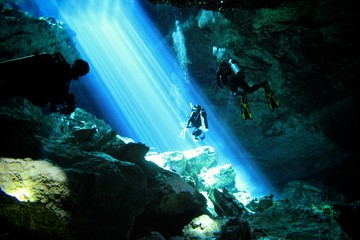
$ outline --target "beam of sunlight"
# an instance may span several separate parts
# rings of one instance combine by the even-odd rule
[[[165,38],[160,35],[139,2],[135,0],[124,0],[118,1],[106,0],[102,1],[92,0],[75,1],[71,0],[50,0],[45,2],[38,0],[45,16],[52,15],[69,25],[72,30],[76,32],[75,40],[82,57],[89,62],[91,68],[90,73],[77,82],[72,84],[72,90],[76,92],[78,106],[93,113],[98,117],[103,119],[115,129],[120,135],[130,137],[136,142],[142,142],[157,152],[172,151],[184,151],[193,149],[206,144],[215,148],[219,160],[230,162],[236,171],[238,179],[238,188],[249,191],[254,195],[267,194],[274,191],[263,176],[258,172],[249,155],[228,127],[223,125],[217,118],[207,98],[199,94],[198,87],[188,74],[187,69],[187,59],[182,55],[182,59],[173,54],[171,47]],[[189,130],[185,139],[180,138],[180,134],[190,112],[189,102],[204,106],[208,114],[209,128],[205,141],[197,143],[193,142]],[[174,32],[173,37],[183,37],[178,22],[174,22]],[[184,44],[184,39],[174,39],[175,44]],[[182,48],[182,53],[186,53],[185,45],[178,45]]]

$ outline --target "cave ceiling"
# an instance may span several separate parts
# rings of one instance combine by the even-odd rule
[[[269,0],[265,1],[259,0],[240,0],[242,1],[236,0],[149,0],[150,3],[155,4],[169,4],[176,7],[191,7],[196,6],[203,9],[207,10],[218,11],[226,11],[240,8],[243,9],[253,9],[266,7],[269,8],[278,6],[282,3],[286,2],[286,0]]]

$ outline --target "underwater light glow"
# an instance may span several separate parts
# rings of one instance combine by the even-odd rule
[[[70,193],[67,183],[67,176],[62,168],[46,160],[34,160],[27,158],[23,159],[19,158],[19,159],[0,157],[0,189],[9,195],[15,197],[18,201],[27,202],[48,202],[48,199],[53,191],[53,187],[57,185],[55,192],[61,192],[59,198],[66,198]]]
[[[17,200],[22,201],[30,201],[31,197],[31,195],[30,191],[26,188],[18,188],[8,193],[11,196],[15,197]]]
[[[195,82],[190,80],[191,76],[188,76],[185,38],[182,34],[179,22],[174,19],[174,26],[173,41],[177,46],[170,47],[168,42],[157,30],[139,2],[135,0],[118,1],[106,0],[102,1],[94,0],[83,0],[79,1],[65,0],[50,0],[45,2],[38,0],[45,16],[53,16],[69,25],[76,34],[75,39],[77,47],[83,58],[90,63],[90,73],[71,85],[71,91],[75,92],[77,98],[78,106],[93,113],[98,117],[103,119],[115,129],[120,135],[132,138],[136,142],[141,142],[158,152],[173,151],[186,151],[205,145],[212,146],[216,151],[218,158],[231,163],[237,173],[239,189],[244,189],[253,193],[268,194],[270,186],[257,171],[251,161],[250,157],[230,130],[220,122],[206,97],[201,95]],[[185,139],[180,138],[180,133],[186,122],[190,111],[189,102],[202,105],[206,110],[209,122],[209,131],[204,142],[195,143],[191,137],[191,130],[187,131]],[[171,49],[178,49],[175,55]]]

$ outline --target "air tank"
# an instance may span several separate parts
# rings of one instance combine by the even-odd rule
[[[230,57],[228,64],[229,62],[229,65],[234,74],[237,75],[240,73],[241,69],[237,61],[231,58]]]
[[[201,115],[201,124],[203,128],[204,132],[206,132],[210,129],[208,129],[208,124],[207,115],[204,109],[203,112],[202,110],[200,117]]]

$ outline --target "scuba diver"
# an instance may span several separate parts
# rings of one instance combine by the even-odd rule
[[[69,93],[69,89],[71,80],[76,80],[81,76],[86,75],[90,70],[88,62],[78,58],[71,66],[65,59],[59,51],[53,54],[40,53],[16,59],[0,62],[0,100],[3,100],[15,97],[22,97],[26,98],[35,105],[44,108],[49,105],[48,111],[53,112],[59,112],[67,115],[75,110],[75,95]]]
[[[193,128],[192,133],[193,138],[196,143],[200,140],[204,140],[205,136],[205,132],[209,131],[208,130],[208,126],[207,115],[205,109],[199,105],[193,105],[192,109],[185,128],[184,128],[180,134],[182,136],[184,136],[188,128]]]
[[[252,118],[252,114],[249,107],[247,95],[252,93],[263,87],[265,91],[265,95],[268,103],[269,108],[272,109],[279,107],[279,103],[272,91],[267,81],[265,81],[261,84],[254,84],[253,86],[249,86],[245,79],[245,74],[241,69],[237,61],[229,56],[229,61],[224,60],[220,62],[219,68],[217,69],[216,78],[216,83],[219,88],[223,88],[224,86],[228,86],[233,96],[241,96],[241,105],[242,117],[244,120]]]

